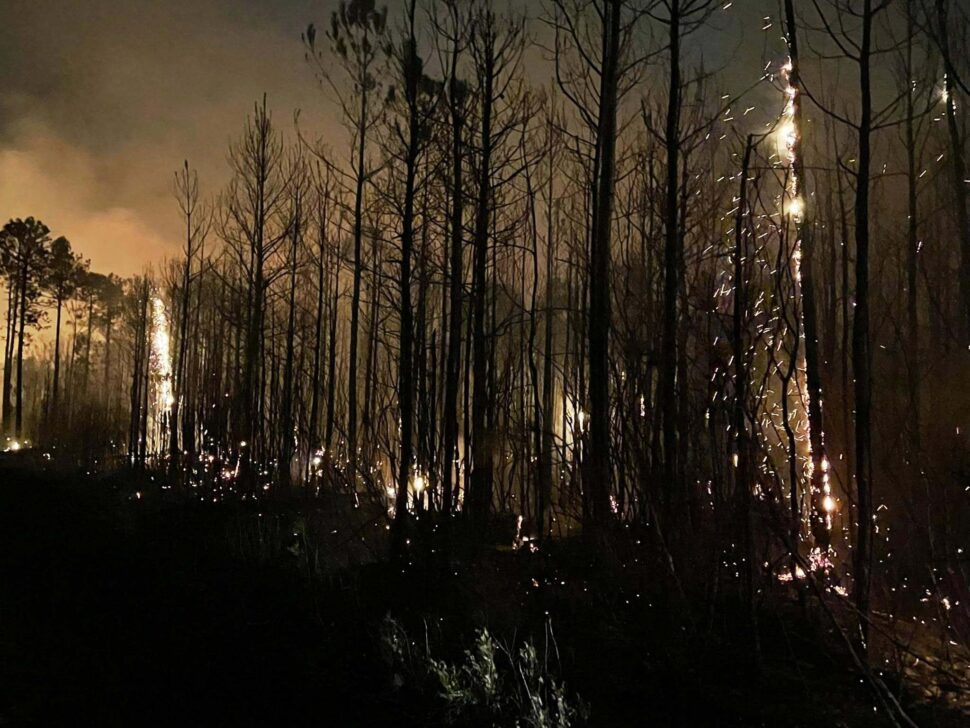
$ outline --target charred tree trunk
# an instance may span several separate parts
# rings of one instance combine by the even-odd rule
[[[337,327],[338,317],[340,272],[339,265],[334,264],[332,278],[332,287],[328,342],[327,383],[326,423],[325,428],[325,445],[328,452],[331,450],[335,423],[335,415],[337,351]]]
[[[554,311],[553,307],[554,263],[556,248],[554,241],[555,226],[554,217],[556,207],[554,201],[554,176],[555,164],[551,140],[553,125],[550,116],[549,127],[550,147],[547,151],[549,166],[548,172],[546,245],[544,345],[542,407],[542,437],[539,449],[539,466],[537,496],[537,535],[540,540],[545,538],[549,530],[547,523],[551,502],[553,475],[553,417],[554,413],[553,394],[553,361]]]
[[[371,238],[370,260],[371,274],[370,293],[371,297],[369,314],[367,318],[368,326],[366,356],[364,379],[364,396],[362,422],[363,436],[362,452],[367,459],[372,458],[375,439],[373,415],[374,411],[374,398],[376,385],[375,376],[377,366],[378,338],[378,324],[380,313],[380,273],[383,262],[377,243],[377,238],[375,233]]]
[[[946,114],[950,153],[953,191],[959,237],[960,265],[959,301],[957,330],[964,350],[970,343],[970,214],[967,207],[967,190],[964,148],[956,113],[955,82],[955,71],[950,44],[950,32],[947,0],[935,0],[938,25],[939,43],[945,67],[944,84]]]
[[[327,273],[325,263],[328,217],[328,200],[326,191],[322,191],[318,200],[319,208],[316,272],[317,276],[317,294],[314,324],[311,384],[311,400],[309,418],[309,447],[311,451],[311,463],[313,450],[319,447],[317,440],[319,431],[321,383],[321,363],[323,343],[323,327],[325,311],[325,297]]]
[[[2,403],[2,434],[6,435],[11,432],[13,411],[12,398],[12,377],[17,321],[19,309],[19,298],[17,286],[12,284],[16,278],[12,277],[8,280],[8,293],[5,340]]]
[[[747,193],[750,162],[754,144],[750,134],[746,141],[741,170],[739,197],[734,230],[733,277],[734,288],[732,320],[732,349],[734,369],[734,398],[732,412],[732,427],[735,439],[735,489],[745,565],[742,582],[748,604],[754,606],[754,554],[751,527],[751,501],[752,489],[750,461],[751,454],[747,423],[749,372],[746,362],[746,349],[744,335],[746,329],[748,304],[747,300],[748,286],[745,271],[746,250],[745,241],[745,217],[748,213]]]
[[[287,492],[292,484],[291,469],[294,447],[294,426],[293,409],[294,387],[294,356],[297,271],[297,263],[302,221],[302,190],[297,189],[294,194],[294,209],[292,223],[292,231],[291,252],[289,264],[290,280],[283,380],[280,425],[279,474],[282,489]]]
[[[19,290],[20,294],[19,313],[19,328],[17,338],[17,375],[15,405],[15,435],[18,440],[22,438],[23,430],[23,395],[24,391],[23,372],[23,359],[25,343],[25,330],[27,318],[27,292],[29,264],[26,258],[26,253],[21,253],[24,257],[20,265],[20,273]]]
[[[678,191],[679,187],[678,179],[680,148],[679,136],[681,103],[680,56],[680,0],[670,0],[669,35],[670,70],[665,138],[666,163],[664,269],[664,280],[661,357],[660,400],[662,412],[665,502],[669,510],[675,488],[679,488],[679,474],[676,469],[678,448],[676,383],[678,328],[678,305],[683,255],[679,221]]]
[[[869,206],[871,154],[872,104],[870,66],[873,17],[872,0],[864,0],[861,18],[862,32],[859,55],[860,81],[860,121],[858,131],[858,164],[856,180],[855,219],[856,255],[856,287],[852,355],[856,411],[855,434],[856,451],[857,519],[857,534],[854,554],[855,602],[860,618],[859,627],[863,646],[867,645],[872,549],[873,511],[871,488],[871,405],[872,393],[871,374],[869,276]]]
[[[186,429],[181,425],[182,409],[187,392],[185,386],[186,355],[188,344],[188,321],[191,298],[191,286],[192,264],[195,253],[196,232],[193,220],[198,199],[197,181],[186,160],[181,171],[177,173],[175,186],[178,204],[185,222],[185,260],[183,266],[179,306],[179,320],[177,334],[178,346],[172,380],[172,390],[171,425],[169,435],[169,466],[173,473],[177,471],[181,458],[181,448],[189,449],[185,436],[180,449],[179,434]]]
[[[468,509],[480,532],[484,528],[492,502],[493,482],[493,444],[488,419],[489,344],[486,333],[487,271],[491,202],[492,117],[493,113],[495,68],[494,22],[481,31],[486,34],[479,72],[480,84],[480,150],[475,217],[473,283],[472,295],[473,311],[472,467]]]
[[[413,313],[411,309],[411,263],[414,241],[416,181],[421,129],[418,94],[421,71],[421,62],[417,52],[417,42],[415,34],[415,2],[411,0],[408,7],[409,33],[405,40],[401,60],[404,89],[407,106],[407,133],[404,159],[405,169],[404,194],[402,218],[400,274],[399,280],[400,308],[400,346],[398,366],[398,390],[401,427],[401,444],[397,478],[397,489],[392,543],[393,552],[398,556],[403,556],[408,518],[409,482],[413,456],[413,404],[414,390],[413,371]]]
[[[360,96],[360,114],[357,132],[358,138],[355,184],[353,237],[354,241],[354,265],[351,310],[349,362],[348,381],[348,419],[347,423],[348,455],[355,474],[357,465],[357,383],[358,343],[362,278],[362,250],[364,185],[366,180],[365,163],[365,142],[367,130],[368,98],[366,90],[362,90]]]
[[[55,426],[59,426],[57,419],[59,399],[60,383],[60,364],[61,332],[62,313],[63,303],[63,296],[58,293],[56,304],[55,338],[54,349],[53,376],[51,397],[50,420]]]
[[[906,81],[907,85],[906,96],[905,142],[907,159],[907,252],[906,259],[908,376],[910,392],[910,410],[912,454],[918,469],[921,447],[920,344],[918,307],[919,247],[918,230],[919,210],[917,185],[918,181],[914,94],[913,42],[915,31],[913,0],[907,0]]]
[[[824,447],[824,427],[822,409],[822,387],[819,350],[819,337],[815,287],[815,244],[813,223],[810,216],[803,151],[802,96],[797,26],[793,0],[785,0],[786,33],[789,48],[790,62],[788,77],[792,122],[794,129],[790,149],[792,174],[794,178],[795,194],[801,202],[802,211],[800,216],[796,216],[796,248],[800,247],[803,254],[799,267],[801,279],[795,283],[801,287],[801,306],[804,325],[807,407],[812,465],[809,489],[812,505],[812,525],[816,543],[826,551],[829,545],[829,531],[826,511],[825,472],[827,462]]]
[[[448,342],[444,404],[444,441],[442,510],[445,515],[450,514],[457,503],[457,485],[453,488],[452,482],[456,472],[458,436],[458,402],[462,336],[464,272],[463,243],[464,194],[463,185],[463,141],[465,87],[457,78],[458,45],[456,41],[453,49],[449,85],[449,105],[451,121],[451,174],[450,183],[451,205],[449,223],[450,244],[449,255],[449,299]]]
[[[610,394],[609,347],[611,320],[610,304],[611,288],[610,282],[611,242],[616,172],[615,167],[616,145],[621,1],[609,0],[606,6],[597,136],[599,166],[595,179],[596,186],[590,254],[589,334],[590,468],[591,480],[587,485],[590,495],[589,525],[598,536],[605,531],[611,515],[610,502],[612,471],[610,452]]]

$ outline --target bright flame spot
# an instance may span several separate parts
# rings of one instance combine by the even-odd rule
[[[780,572],[777,576],[778,581],[785,583],[790,582],[796,579],[804,579],[806,575],[804,569],[800,566],[796,566],[794,577],[790,571]]]
[[[793,120],[787,120],[778,127],[776,139],[779,153],[788,156],[797,141],[797,131]]]
[[[172,375],[169,324],[163,301],[158,296],[152,299],[152,363],[159,381],[159,410],[169,410],[174,403],[172,383]]]
[[[586,413],[581,409],[577,409],[576,417],[578,426],[580,431],[585,431]]]

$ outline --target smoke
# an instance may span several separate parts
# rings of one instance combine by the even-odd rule
[[[147,0],[86,0],[82,3],[59,0],[7,0],[0,7],[0,204],[2,218],[34,216],[43,220],[55,235],[65,235],[98,271],[130,275],[179,251],[181,228],[172,194],[173,173],[186,158],[199,172],[203,195],[216,195],[227,179],[226,150],[230,138],[238,133],[255,100],[266,91],[276,124],[292,137],[292,110],[309,107],[307,118],[320,120],[321,97],[300,46],[300,32],[310,20],[325,21],[332,3],[182,0],[160,3]]]
[[[255,101],[267,93],[277,126],[293,138],[292,111],[301,109],[301,126],[311,138],[319,137],[338,153],[347,146],[336,106],[321,91],[303,57],[300,35],[310,21],[326,28],[337,0],[32,0],[2,0],[0,7],[0,219],[33,215],[48,223],[55,235],[65,235],[99,272],[135,273],[179,251],[181,228],[172,194],[173,173],[186,158],[199,172],[203,195],[217,194],[227,180],[226,150],[230,138],[238,134]],[[764,63],[748,57],[760,43],[724,44],[718,40],[730,34],[711,31],[709,38],[692,46],[716,66],[730,56],[742,71],[727,90],[736,91],[756,77]],[[744,31],[741,37],[762,37],[760,14],[750,7],[735,18],[734,11],[718,21]],[[551,68],[540,62],[528,69],[534,83],[546,86]],[[393,17],[401,8],[400,0],[385,1]]]
[[[5,218],[33,216],[40,218],[57,234],[65,234],[77,249],[90,259],[94,269],[128,275],[138,272],[147,262],[174,251],[174,229],[163,219],[152,221],[151,214],[161,201],[154,198],[149,189],[134,195],[119,195],[116,203],[110,202],[112,183],[111,176],[93,156],[82,147],[72,145],[38,124],[28,132],[18,136],[0,151],[0,208]]]

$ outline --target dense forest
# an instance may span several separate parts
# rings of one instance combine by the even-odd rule
[[[171,502],[275,508],[306,515],[326,511],[326,529],[362,546],[346,559],[437,572],[502,549],[530,557],[558,553],[638,583],[624,597],[663,593],[664,608],[697,635],[737,628],[750,655],[771,650],[764,613],[792,607],[830,632],[878,715],[895,725],[914,725],[906,707],[913,694],[964,704],[970,671],[970,215],[967,163],[970,9],[960,0],[823,0],[765,3],[764,49],[739,55],[754,65],[714,67],[704,47],[734,3],[710,0],[551,0],[527,11],[484,0],[409,0],[385,9],[371,0],[347,0],[294,41],[343,128],[318,136],[310,120],[272,109],[273,88],[240,120],[227,151],[228,185],[208,189],[189,161],[174,168],[172,212],[182,223],[181,254],[132,279],[93,270],[63,231],[30,217],[11,219],[0,234],[0,263],[6,288],[2,418],[4,449],[86,469],[127,473]],[[583,713],[564,709],[541,725],[573,725]]]

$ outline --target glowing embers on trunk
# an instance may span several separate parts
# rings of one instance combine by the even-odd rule
[[[798,160],[798,149],[800,137],[800,131],[797,124],[795,103],[798,96],[798,88],[791,83],[792,63],[790,59],[782,68],[782,74],[786,84],[785,89],[785,105],[781,122],[776,133],[776,137],[779,149],[779,154],[785,158],[788,164],[788,185],[783,202],[783,212],[799,224],[804,219],[805,207],[804,201],[801,196],[800,183],[795,170]]]
[[[173,427],[174,423],[169,422],[171,409],[175,402],[174,394],[169,320],[162,299],[156,295],[151,302],[151,330],[150,377],[155,394],[152,412],[153,425],[151,435],[152,450],[161,451],[164,447],[164,430],[168,427]]]

